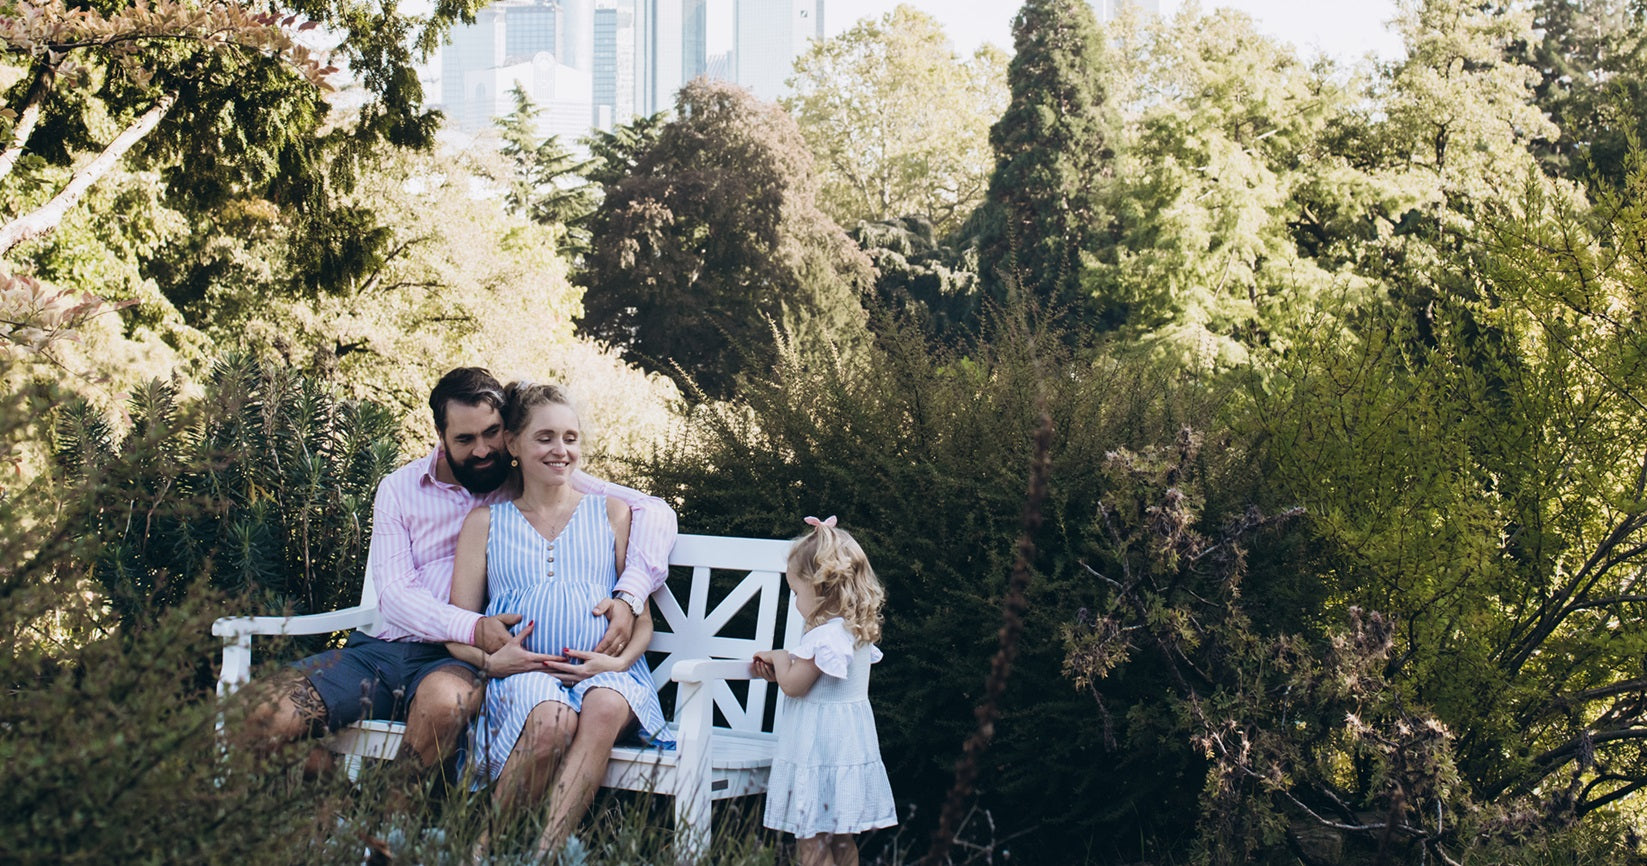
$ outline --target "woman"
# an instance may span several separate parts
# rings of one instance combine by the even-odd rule
[[[452,603],[475,611],[520,613],[524,621],[508,644],[490,656],[470,645],[447,644],[452,654],[481,668],[491,677],[482,714],[476,723],[476,760],[496,781],[493,805],[504,816],[549,796],[549,816],[537,849],[541,857],[559,849],[587,808],[604,773],[610,750],[621,734],[638,725],[643,738],[665,741],[669,736],[643,655],[653,633],[649,616],[639,617],[631,643],[617,656],[592,653],[607,624],[592,610],[610,595],[625,561],[630,512],[619,500],[580,494],[568,484],[582,457],[579,420],[563,390],[553,385],[513,383],[505,390],[504,442],[520,484],[515,500],[471,511],[460,532],[454,564]]]

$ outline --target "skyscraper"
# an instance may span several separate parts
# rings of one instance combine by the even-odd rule
[[[505,0],[480,10],[473,25],[453,28],[449,44],[442,53],[441,104],[455,127],[476,132],[515,108],[511,90],[521,88],[541,110],[538,132],[571,138],[587,132],[592,116],[593,28],[594,0]]]
[[[602,0],[595,10],[594,31],[593,127],[608,130],[637,114],[640,94],[638,71],[639,51],[639,29],[638,0]]]
[[[638,65],[643,83],[642,112],[649,114],[672,108],[676,92],[687,82],[705,72],[707,57],[707,0],[642,0],[646,8],[641,34],[642,54],[645,62]]]
[[[805,51],[810,40],[824,38],[824,0],[735,0],[734,51],[735,81],[765,100],[775,100],[788,93],[786,81],[791,77],[795,58]]]

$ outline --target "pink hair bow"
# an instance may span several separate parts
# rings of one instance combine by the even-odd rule
[[[816,527],[820,526],[833,528],[837,525],[837,520],[836,516],[832,515],[822,520],[814,516],[808,516],[804,518],[804,522],[809,525]]]

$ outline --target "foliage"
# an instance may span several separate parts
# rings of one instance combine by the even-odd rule
[[[769,368],[774,352],[770,332],[780,326],[816,356],[852,351],[866,339],[860,296],[869,288],[871,273],[867,259],[815,205],[816,185],[811,159],[792,120],[775,106],[762,104],[741,88],[704,79],[682,88],[677,105],[679,118],[666,124],[627,177],[609,187],[591,225],[595,241],[578,281],[588,289],[579,332],[620,350],[625,358],[649,370],[668,373],[683,387],[715,398],[728,396],[744,372]]]
[[[109,2],[65,5],[14,1],[10,6],[29,13],[10,16],[0,72],[9,119],[0,116],[0,175],[10,174],[0,198],[0,212],[22,237],[60,228],[88,206],[105,212],[93,218],[100,231],[69,245],[26,242],[10,251],[18,267],[76,290],[144,301],[134,327],[166,323],[153,332],[189,356],[199,350],[192,329],[175,327],[178,312],[195,328],[211,323],[212,311],[199,303],[206,284],[221,276],[223,248],[280,232],[290,252],[268,289],[279,295],[324,293],[356,281],[382,259],[385,236],[369,208],[336,206],[333,198],[353,187],[365,159],[380,146],[431,146],[438,115],[423,110],[413,51],[430,51],[453,20],[473,14],[479,0],[443,1],[429,16],[413,16],[393,6],[302,0],[285,7],[245,7],[237,3]],[[319,54],[340,57],[357,81],[346,122],[335,123],[324,95],[330,72]],[[126,291],[70,278],[92,276],[88,262],[119,263]],[[137,208],[113,211],[132,220],[110,219],[105,208],[135,192]],[[119,196],[85,197],[110,184],[124,188]]]
[[[1085,533],[1103,486],[1096,473],[1101,454],[1122,444],[1160,441],[1181,423],[1211,418],[1220,395],[1175,387],[1146,366],[1073,362],[1063,354],[1060,339],[1003,326],[963,351],[931,348],[913,329],[883,333],[861,366],[819,364],[788,348],[771,376],[751,376],[737,403],[697,406],[681,439],[652,462],[644,486],[680,504],[682,531],[793,537],[804,513],[835,513],[862,543],[888,590],[883,663],[877,665],[871,688],[882,746],[899,798],[915,812],[903,832],[927,838],[984,685],[1001,619],[999,604],[1019,532],[1037,393],[1043,390],[1055,425],[1050,492],[1033,571],[1018,656],[980,773],[978,804],[1017,858],[1060,863],[1081,850],[1100,860],[1138,859],[1140,837],[1171,839],[1194,794],[1182,787],[1198,763],[1186,746],[1150,742],[1135,749],[1109,750],[1089,697],[1060,680],[1061,628],[1097,599],[1078,564],[1086,555]],[[1161,684],[1142,676],[1129,683],[1128,699],[1158,692]]]
[[[336,401],[315,381],[243,356],[227,358],[214,366],[201,401],[186,405],[173,386],[156,380],[133,394],[128,410],[132,429],[122,434],[86,402],[70,402],[57,411],[56,450],[60,472],[72,485],[100,487],[108,496],[92,502],[72,502],[62,518],[96,550],[83,570],[129,631],[152,619],[154,610],[180,606],[204,582],[220,590],[255,599],[264,611],[320,612],[349,606],[356,600],[369,536],[370,504],[379,479],[399,463],[393,420],[379,405]]]
[[[1512,58],[1532,65],[1539,71],[1535,100],[1560,129],[1559,137],[1534,145],[1547,170],[1592,183],[1621,187],[1625,180],[1630,142],[1647,140],[1647,25],[1647,8],[1630,0],[1541,0],[1533,4],[1535,28],[1532,41],[1511,46]]]
[[[618,125],[610,130],[596,130],[583,142],[589,147],[591,162],[586,176],[593,182],[606,188],[615,186],[635,171],[641,157],[653,148],[670,118],[665,111],[650,116],[638,116],[627,123]]]
[[[989,132],[997,163],[990,180],[986,206],[976,218],[980,240],[980,273],[989,296],[1005,301],[1011,291],[1051,312],[1071,315],[1072,337],[1094,321],[1094,312],[1081,286],[1083,256],[1097,253],[1114,217],[1102,206],[1101,188],[1107,178],[1115,124],[1100,75],[1107,62],[1104,41],[1090,5],[1082,0],[1028,0],[1013,20],[1015,54],[1008,68],[1010,104]]]
[[[849,233],[869,257],[877,275],[875,287],[880,308],[911,318],[929,336],[945,340],[958,338],[971,332],[981,317],[977,270],[977,255],[975,246],[957,248],[955,241],[938,239],[933,225],[914,216],[875,222],[859,222]]]
[[[1103,210],[1114,215],[1113,235],[1088,262],[1083,284],[1117,338],[1130,347],[1194,369],[1228,369],[1247,365],[1252,347],[1285,346],[1300,314],[1321,309],[1327,300],[1354,308],[1376,298],[1375,283],[1357,272],[1356,256],[1342,249],[1366,244],[1357,197],[1371,182],[1349,165],[1330,134],[1332,124],[1353,106],[1353,93],[1331,66],[1306,67],[1290,50],[1259,34],[1248,17],[1225,9],[1204,16],[1193,8],[1170,18],[1123,17],[1110,26],[1112,64],[1105,71],[1105,89],[1124,120],[1114,139],[1113,177],[1102,189]]]
[[[1293,355],[1256,407],[1257,434],[1270,444],[1265,469],[1280,497],[1304,504],[1339,609],[1352,605],[1381,612],[1392,621],[1393,654],[1384,674],[1409,708],[1425,707],[1456,739],[1452,747],[1462,798],[1499,805],[1512,818],[1548,829],[1604,811],[1647,785],[1638,742],[1647,735],[1639,636],[1625,625],[1641,617],[1638,581],[1647,542],[1643,500],[1647,439],[1639,387],[1647,357],[1639,310],[1647,297],[1642,174],[1636,174],[1629,196],[1606,201],[1591,213],[1559,185],[1534,180],[1518,203],[1475,214],[1485,229],[1481,245],[1470,252],[1472,295],[1435,304],[1430,341],[1412,339],[1412,321],[1399,316],[1372,321],[1357,342],[1323,341]]]
[[[79,198],[135,147],[147,139],[168,115],[225,109],[223,92],[213,93],[209,76],[222,70],[267,65],[264,75],[277,87],[293,90],[280,80],[282,66],[289,66],[313,88],[325,86],[324,76],[337,70],[323,66],[288,30],[298,17],[251,11],[234,2],[199,6],[165,0],[156,4],[110,4],[111,9],[73,8],[54,2],[21,3],[0,29],[0,55],[28,70],[17,84],[7,144],[0,154],[0,178],[12,174],[24,149],[70,164],[72,150],[89,146],[98,156],[78,167],[49,200],[25,213],[14,213],[0,229],[0,253],[53,230]],[[73,112],[99,100],[119,134],[98,142],[97,117],[75,117]],[[91,91],[93,98],[58,93],[60,77]],[[299,101],[308,95],[311,115],[313,95],[296,92]],[[213,152],[195,155],[208,164]],[[283,135],[271,136],[278,150]]]
[[[993,163],[988,136],[990,126],[1006,107],[1005,54],[993,45],[982,46],[966,61],[957,57],[936,18],[902,3],[877,19],[865,18],[841,34],[815,43],[797,61],[785,107],[794,117],[820,168],[820,206],[841,225],[911,216],[929,221],[940,234],[954,231],[983,200]]]
[[[593,159],[580,161],[553,135],[540,141],[536,137],[536,119],[542,112],[518,86],[511,91],[515,101],[515,110],[495,121],[502,138],[501,153],[510,166],[505,199],[511,209],[538,224],[561,229],[560,245],[568,254],[587,250],[590,239],[586,225],[598,201],[598,189],[586,177],[594,163]]]

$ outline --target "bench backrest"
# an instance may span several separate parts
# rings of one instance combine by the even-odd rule
[[[804,631],[783,579],[790,541],[683,534],[679,535],[669,557],[672,578],[652,596],[652,607],[662,616],[649,649],[654,685],[661,692],[668,684],[671,670],[677,661],[691,658],[748,659],[754,652],[792,644]],[[729,728],[747,731],[771,730],[764,724],[769,683],[754,679],[742,697],[723,681],[713,687],[714,706]],[[376,608],[377,595],[369,567],[363,583],[361,605]],[[779,609],[787,612],[782,632],[777,631]],[[730,584],[730,589],[716,595],[711,607],[711,591]],[[679,569],[690,569],[690,580],[682,580]]]
[[[781,609],[790,614],[782,635],[800,635],[783,577],[789,546],[789,541],[680,534],[670,555],[671,580],[651,596],[654,609],[662,616],[650,646],[654,684],[661,692],[668,683],[671,670],[676,661],[693,658],[746,659],[757,651],[779,647],[778,614]],[[716,682],[711,690],[715,708],[730,729],[747,731],[770,730],[762,724],[766,717],[768,682],[753,679],[742,697],[726,682]],[[677,569],[690,568],[690,581],[683,581]]]

